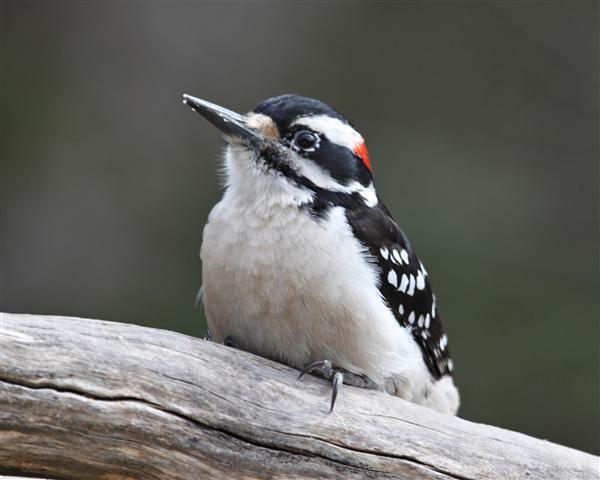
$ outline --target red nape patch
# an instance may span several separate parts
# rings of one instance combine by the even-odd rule
[[[354,148],[354,153],[359,156],[362,160],[364,164],[369,170],[370,171],[372,170],[368,152],[366,145],[364,142],[362,142]]]

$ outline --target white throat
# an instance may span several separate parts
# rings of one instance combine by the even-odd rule
[[[224,168],[226,192],[224,196],[233,201],[238,201],[253,209],[267,213],[273,207],[298,207],[310,203],[314,198],[314,193],[291,182],[282,174],[269,168],[257,161],[255,152],[243,146],[232,144],[227,147],[224,157]]]

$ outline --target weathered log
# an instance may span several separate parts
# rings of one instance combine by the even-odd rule
[[[525,435],[440,414],[376,391],[344,386],[334,412],[328,413],[329,383],[314,377],[299,379],[297,371],[266,359],[174,332],[104,321],[50,316],[1,314],[0,370],[1,404],[0,473],[66,479],[316,478],[497,479],[598,479],[599,460],[592,455]]]

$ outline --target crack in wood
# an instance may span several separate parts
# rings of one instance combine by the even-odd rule
[[[117,396],[101,396],[80,390],[61,387],[56,386],[46,382],[37,383],[33,384],[24,382],[22,383],[9,380],[0,376],[0,382],[24,388],[35,390],[50,390],[59,393],[64,393],[81,396],[90,400],[106,402],[133,402],[142,404],[146,406],[174,416],[191,423],[195,426],[199,428],[207,429],[218,432],[254,446],[286,453],[290,453],[307,457],[319,457],[325,460],[336,463],[342,466],[362,471],[388,475],[392,473],[343,462],[323,455],[316,455],[310,452],[303,450],[291,448],[283,448],[271,443],[259,442],[252,438],[243,436],[226,429],[214,427],[183,414],[172,410],[160,405],[137,397]],[[315,437],[303,436],[306,438],[310,438],[342,448],[359,452],[358,450],[334,444]],[[295,435],[289,433],[281,432],[276,432],[285,435]],[[411,461],[407,458],[397,457],[398,459]],[[80,431],[80,433],[96,435],[91,433]],[[160,477],[152,477],[158,480]],[[112,438],[119,439],[117,436]],[[368,453],[374,454],[371,452],[361,452]],[[413,463],[421,463],[416,461]]]

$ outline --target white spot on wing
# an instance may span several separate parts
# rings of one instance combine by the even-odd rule
[[[398,265],[402,265],[402,261],[398,252],[396,249],[393,249],[392,252],[392,256],[395,261]]]
[[[418,290],[423,290],[425,287],[425,279],[421,271],[419,270],[417,274],[416,281],[416,286]]]
[[[425,318],[425,324],[424,324],[427,329],[430,327],[430,320],[431,318],[429,313],[428,312]]]
[[[400,304],[398,308],[398,310],[400,314],[400,315],[404,315],[404,308],[403,304]]]
[[[409,263],[409,259],[407,251],[404,248],[401,252],[401,256],[405,263],[407,264]]]
[[[420,315],[418,319],[417,323],[419,327],[423,327],[424,323],[425,320],[423,315]]]
[[[389,283],[395,287],[399,286],[398,285],[398,281],[396,272],[392,269],[390,269],[387,279],[388,279],[388,283]]]
[[[409,282],[408,278],[406,274],[403,274],[401,278],[399,289],[401,292],[406,293],[406,290]]]
[[[386,260],[388,260],[389,256],[389,253],[387,248],[385,247],[381,247],[380,249],[380,253],[382,257]]]
[[[408,321],[411,325],[414,324],[415,320],[415,312],[413,311],[411,311],[408,317]]]

